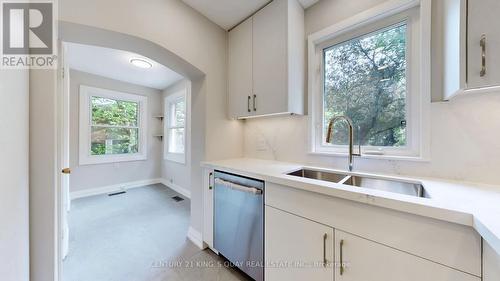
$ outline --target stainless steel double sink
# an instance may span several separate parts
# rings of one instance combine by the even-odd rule
[[[343,184],[352,186],[379,190],[396,193],[418,197],[425,198],[430,198],[423,185],[418,183],[373,177],[356,175],[352,175],[333,172],[329,172],[303,168],[303,169],[288,173],[288,175],[300,177]]]

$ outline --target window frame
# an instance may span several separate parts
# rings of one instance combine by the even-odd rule
[[[189,106],[188,91],[187,87],[175,91],[171,94],[167,95],[164,99],[164,140],[165,138],[164,147],[164,159],[169,161],[174,162],[181,164],[186,164],[186,158],[188,146],[189,114]],[[171,105],[175,103],[180,99],[184,99],[184,109],[185,113],[184,128],[184,153],[179,153],[169,152],[170,131],[175,128],[182,128],[177,126],[170,126]]]
[[[145,96],[121,92],[83,85],[80,85],[79,114],[79,164],[82,165],[136,161],[142,161],[147,160],[147,120],[146,116],[148,103],[147,105],[148,98]],[[139,144],[137,153],[121,154],[95,155],[91,155],[91,130],[92,126],[91,97],[99,97],[124,101],[137,102],[139,107],[138,114],[138,122],[137,126],[139,131]]]
[[[407,80],[407,97],[406,101],[407,119],[407,146],[396,147],[362,146],[362,158],[414,160],[427,160],[429,153],[428,127],[427,123],[430,101],[430,56],[426,51],[422,51],[423,46],[428,44],[430,53],[430,17],[426,7],[431,5],[427,0],[421,1],[409,1],[391,7],[387,5],[381,5],[311,35],[308,39],[309,61],[309,94],[310,130],[310,153],[334,156],[345,156],[347,152],[347,145],[328,145],[324,143],[323,119],[324,79],[324,50],[337,44],[378,32],[405,23],[407,27],[407,66],[406,70]],[[429,24],[428,36],[426,30],[426,24]]]

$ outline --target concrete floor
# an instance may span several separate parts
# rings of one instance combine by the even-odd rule
[[[69,253],[63,264],[63,281],[187,281],[218,280],[222,281],[241,280],[248,280],[235,269],[227,267],[225,262],[209,250],[202,251],[186,238],[190,217],[190,203],[188,199],[178,202],[171,199],[172,196],[183,196],[160,184],[130,189],[124,194],[113,196],[101,195],[73,200],[69,217],[70,236]]]

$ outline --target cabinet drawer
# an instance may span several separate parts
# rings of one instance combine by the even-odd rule
[[[341,230],[361,236],[371,240],[432,261],[437,263],[481,277],[481,239],[475,230],[469,227],[428,218],[333,197],[296,189],[267,182],[266,189],[266,205],[275,207]]]

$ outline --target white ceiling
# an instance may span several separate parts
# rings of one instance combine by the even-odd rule
[[[125,51],[95,46],[71,43],[67,43],[67,56],[69,60],[69,68],[105,77],[130,83],[162,90],[184,77],[161,64],[143,56],[133,53]],[[130,58],[142,58],[152,63],[153,67],[148,69],[142,69],[135,66],[130,63]]]
[[[233,27],[268,3],[270,0],[181,0],[226,30],[228,30]],[[305,9],[319,1],[320,0],[298,0]]]

